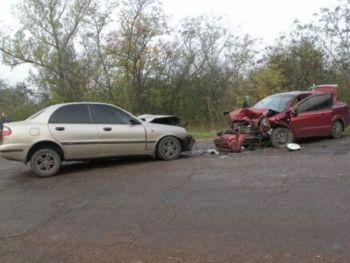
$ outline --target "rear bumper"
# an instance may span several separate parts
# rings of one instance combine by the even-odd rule
[[[26,162],[26,160],[29,148],[29,145],[23,144],[2,144],[4,145],[0,145],[0,155],[4,158],[10,160],[14,160],[19,161]]]

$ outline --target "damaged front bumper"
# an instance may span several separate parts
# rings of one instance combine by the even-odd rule
[[[183,152],[187,151],[191,151],[193,146],[195,142],[195,139],[190,135],[186,136],[185,138],[181,139],[180,138],[181,147]]]
[[[240,123],[232,123],[232,129],[220,132],[219,132],[214,140],[214,143],[217,149],[218,150],[224,152],[241,152],[243,148],[253,149],[256,147],[265,145],[267,143],[268,133],[262,133],[259,128],[252,124]]]
[[[265,109],[259,109],[245,108],[240,110],[234,111],[230,113],[230,128],[225,131],[219,132],[214,140],[214,143],[218,151],[235,152],[240,152],[244,148],[253,149],[256,147],[260,147],[269,144],[270,140],[270,136],[272,128],[269,117],[275,115],[277,112]]]
[[[246,139],[246,134],[220,132],[214,140],[214,143],[217,149],[218,150],[222,152],[240,152],[242,149],[244,140]]]

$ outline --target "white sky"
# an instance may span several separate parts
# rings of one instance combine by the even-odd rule
[[[278,37],[280,32],[288,32],[295,18],[302,22],[310,22],[313,14],[319,12],[321,8],[327,7],[332,8],[339,4],[339,0],[162,0],[164,9],[167,14],[173,15],[174,19],[179,19],[179,17],[196,15],[204,13],[222,15],[226,16],[229,20],[233,27],[241,26],[244,33],[248,33],[254,37],[263,39],[264,43],[271,43],[274,39]]]
[[[262,39],[264,43],[272,43],[274,39],[278,37],[280,33],[289,31],[292,24],[295,19],[306,23],[310,21],[314,13],[319,13],[320,8],[327,7],[334,8],[339,2],[339,0],[160,0],[163,4],[163,8],[166,14],[172,17],[172,24],[174,24],[182,18],[186,16],[196,16],[204,13],[225,16],[232,26],[234,28],[240,27],[243,33],[247,33],[256,38]],[[11,6],[19,0],[0,0],[0,28],[6,27],[7,28],[16,26],[16,21],[11,12]],[[25,68],[16,68],[12,70],[0,65],[0,78],[13,82],[19,80],[23,80]]]

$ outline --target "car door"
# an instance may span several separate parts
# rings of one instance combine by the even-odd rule
[[[82,104],[73,104],[65,105],[57,109],[51,116],[49,120],[49,129],[56,140],[60,142],[64,149],[66,159],[70,159],[91,158],[98,157],[99,150],[98,139],[98,134],[96,126],[92,122],[87,104],[80,103]]]
[[[329,135],[331,130],[333,113],[332,110],[332,94],[327,94],[319,94],[313,95],[305,99],[299,103],[295,106],[291,118],[291,126],[295,137],[299,138],[315,136],[324,136]]]
[[[146,131],[140,121],[128,113],[118,108],[111,105],[101,104],[90,104],[93,120],[96,125],[99,136],[100,152],[101,157],[131,155],[141,155],[146,153]]]

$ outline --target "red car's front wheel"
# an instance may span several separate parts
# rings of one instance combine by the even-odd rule
[[[294,138],[293,137],[293,133],[288,129],[284,127],[276,127],[272,132],[270,138],[272,146],[278,148],[284,147],[289,143],[293,142]]]

